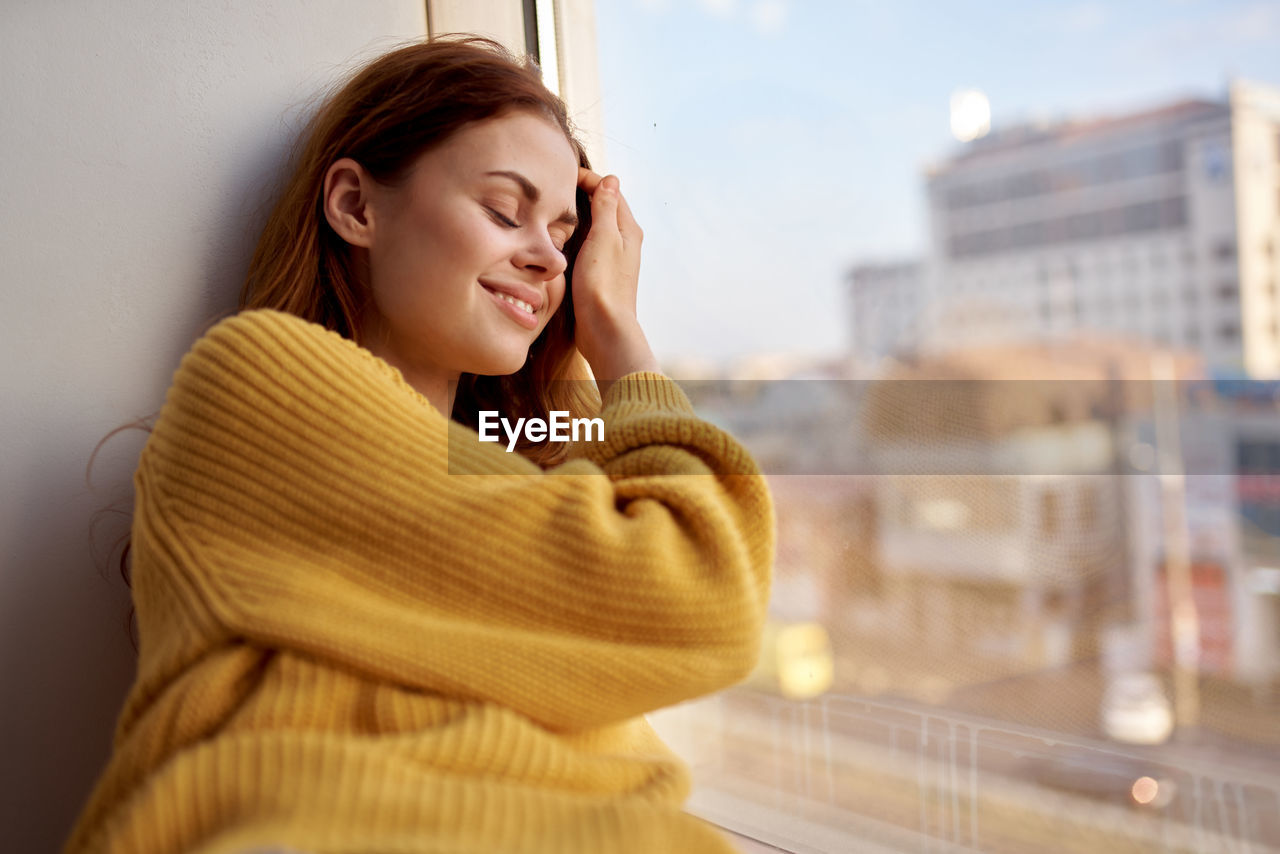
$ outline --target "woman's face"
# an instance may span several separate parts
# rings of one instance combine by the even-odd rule
[[[467,125],[439,146],[419,156],[403,184],[393,187],[373,185],[368,208],[368,283],[372,300],[361,319],[361,343],[401,369],[411,383],[426,377],[454,379],[461,372],[485,375],[508,375],[522,368],[531,345],[562,303],[566,291],[564,246],[574,231],[578,159],[560,127],[533,113],[519,112]]]

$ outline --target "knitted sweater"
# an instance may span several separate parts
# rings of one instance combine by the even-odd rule
[[[279,311],[250,311],[218,323],[183,359],[135,474],[134,591],[140,641],[138,673],[117,725],[113,754],[65,851],[230,854],[273,846],[308,852],[731,852],[720,833],[679,809],[690,788],[687,769],[658,739],[641,714],[734,684],[753,667],[768,596],[773,550],[772,503],[746,452],[728,435],[695,417],[681,389],[660,374],[634,373],[611,385],[603,402],[604,440],[579,445],[570,461],[548,472],[441,415],[388,364],[334,332]]]

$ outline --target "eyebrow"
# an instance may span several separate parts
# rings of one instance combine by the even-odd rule
[[[532,203],[536,203],[541,195],[540,190],[527,178],[518,172],[507,170],[498,170],[484,173],[488,176],[507,178],[518,185],[523,195]],[[579,221],[575,212],[566,208],[554,221],[576,228]]]

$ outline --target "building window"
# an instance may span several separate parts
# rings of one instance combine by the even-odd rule
[[[1233,302],[1238,298],[1239,292],[1237,283],[1229,281],[1223,281],[1218,286],[1216,292],[1219,299],[1224,302]]]
[[[1218,329],[1218,336],[1220,341],[1230,343],[1238,340],[1240,332],[1238,324],[1232,321],[1228,321],[1221,324]]]
[[[1131,232],[1147,231],[1156,229],[1160,224],[1160,204],[1156,202],[1145,202],[1132,205],[1122,209],[1123,213],[1124,229]]]
[[[1129,233],[1144,233],[1182,228],[1187,222],[1186,199],[1180,196],[1064,217],[1019,223],[1011,226],[994,228],[950,236],[948,250],[950,257],[965,257],[1061,244]]]
[[[1215,244],[1213,252],[1216,260],[1223,261],[1227,261],[1234,260],[1236,256],[1236,247],[1234,241],[1230,240],[1222,240]]]
[[[1187,206],[1185,196],[1166,198],[1159,203],[1159,223],[1161,228],[1177,228],[1187,225]]]

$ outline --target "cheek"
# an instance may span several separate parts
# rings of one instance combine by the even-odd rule
[[[554,310],[548,314],[553,314],[562,308],[564,299],[566,295],[566,282],[565,277],[561,275],[556,282],[548,287],[548,295],[549,301]]]

